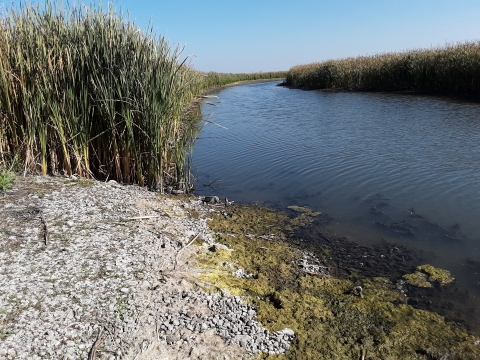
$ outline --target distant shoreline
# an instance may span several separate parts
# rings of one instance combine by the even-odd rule
[[[233,83],[215,87],[209,88],[203,91],[202,95],[207,95],[216,92],[225,88],[236,86],[252,84],[268,82],[281,81],[285,81],[285,78],[275,78],[271,79],[266,79],[250,80],[246,80]]]
[[[300,87],[289,85],[284,82],[278,85],[284,87],[291,89],[294,89],[308,91],[318,91],[332,93],[383,93],[403,95],[424,96],[447,97],[451,99],[455,99],[465,101],[476,102],[480,102],[480,93],[458,93],[446,91],[432,91],[422,90],[400,89],[364,89],[338,88],[333,87],[331,88],[325,88],[317,89],[319,88]]]

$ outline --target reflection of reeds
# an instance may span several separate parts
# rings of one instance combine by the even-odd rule
[[[310,89],[337,88],[342,88],[354,90],[409,90],[439,92],[480,93],[480,42],[468,42],[427,50],[415,50],[406,52],[381,54],[373,56],[342,59],[292,67],[286,77],[286,85]]]
[[[116,179],[122,182],[147,184],[151,187],[160,187],[165,182],[185,187],[189,180],[187,156],[198,127],[199,110],[188,106],[202,89],[234,81],[260,78],[255,74],[234,75],[210,73],[206,74],[196,71],[179,58],[181,50],[169,46],[164,38],[142,33],[133,23],[111,8],[105,13],[97,6],[65,8],[49,1],[44,8],[31,5],[21,5],[19,10],[8,10],[0,19],[0,164],[13,157],[22,164],[25,172],[77,174],[81,176]],[[271,73],[264,73],[264,77],[271,77]]]

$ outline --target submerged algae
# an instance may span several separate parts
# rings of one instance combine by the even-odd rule
[[[431,288],[432,284],[427,280],[427,276],[423,273],[417,271],[411,274],[407,274],[403,276],[407,283],[414,286],[425,288]]]
[[[433,287],[432,282],[438,282],[442,286],[452,283],[454,279],[449,271],[433,267],[432,265],[426,264],[417,267],[417,271],[415,273],[409,274],[404,275],[403,277],[407,282],[408,284],[419,287],[424,287],[426,288]]]
[[[432,265],[426,264],[427,265],[422,265],[417,267],[417,271],[422,271],[429,275],[429,280],[432,281],[438,281],[441,285],[445,285],[453,282],[454,279],[449,271],[433,267]]]
[[[344,279],[306,274],[297,264],[303,252],[288,242],[288,234],[296,225],[296,220],[268,208],[240,206],[230,208],[228,216],[213,214],[209,225],[217,234],[217,240],[221,245],[214,249],[201,252],[197,260],[203,269],[201,278],[230,293],[244,296],[256,307],[259,321],[272,332],[288,327],[295,331],[296,337],[291,348],[283,357],[289,359],[355,359],[363,356],[367,359],[440,359],[446,356],[450,359],[472,359],[480,357],[480,347],[475,345],[475,337],[446,323],[441,315],[407,306],[404,294],[397,290],[392,282],[385,278],[366,278]],[[256,274],[255,278],[238,278],[233,274],[237,268]],[[363,298],[352,290],[361,285]],[[431,272],[430,276],[437,278],[438,272]],[[431,268],[424,267],[420,269],[427,273]],[[270,354],[260,356],[273,358]]]

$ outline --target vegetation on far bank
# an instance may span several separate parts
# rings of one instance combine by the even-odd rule
[[[279,79],[284,79],[288,73],[285,71],[279,71],[277,72],[269,72],[247,73],[222,73],[212,72],[204,73],[203,84],[203,88],[207,89],[210,88],[222,86],[242,81],[262,80]]]
[[[351,90],[373,90],[377,91],[406,90],[437,93],[480,94],[480,41],[476,41],[423,50],[415,50],[397,53],[390,53],[328,61],[317,63],[296,66],[290,69],[286,77],[285,85],[297,88],[312,89],[328,89],[333,88]]]
[[[18,10],[8,9],[0,18],[0,163],[19,162],[24,172],[47,174],[56,173],[117,180],[126,183],[136,183],[154,188],[161,188],[169,184],[188,191],[189,180],[188,155],[198,130],[199,108],[191,105],[203,89],[243,80],[271,78],[282,73],[233,74],[203,73],[195,70],[177,47],[173,47],[162,37],[155,36],[150,30],[143,32],[133,22],[111,7],[105,13],[98,5],[64,7],[54,2],[47,2],[45,7],[21,4]]]

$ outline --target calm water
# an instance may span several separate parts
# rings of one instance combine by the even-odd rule
[[[290,205],[308,206],[317,211],[327,213],[335,220],[327,225],[329,231],[363,243],[374,243],[384,239],[391,242],[402,243],[426,252],[427,260],[437,266],[450,270],[462,286],[468,287],[477,299],[480,294],[480,269],[466,259],[480,261],[480,104],[464,102],[443,98],[379,93],[334,93],[295,90],[279,87],[274,82],[227,88],[217,94],[222,102],[214,101],[218,106],[203,105],[204,118],[224,126],[227,130],[210,123],[206,123],[195,146],[193,171],[198,173],[197,194],[213,194],[240,202],[263,202],[283,208]],[[202,186],[215,181],[211,188]]]

